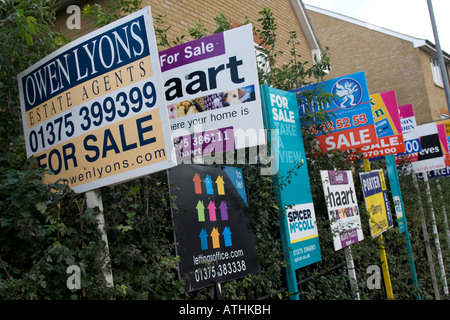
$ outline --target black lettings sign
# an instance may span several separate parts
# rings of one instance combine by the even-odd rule
[[[223,166],[189,165],[182,164],[168,170],[176,248],[176,254],[180,257],[179,270],[179,277],[187,277],[186,290],[190,291],[213,285],[216,282],[221,282],[243,277],[248,274],[259,272],[259,267],[249,213],[242,172],[239,168]]]

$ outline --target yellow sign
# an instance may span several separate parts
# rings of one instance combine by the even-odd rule
[[[367,211],[369,215],[369,222],[371,234],[372,237],[376,237],[393,226],[392,218],[383,171],[381,169],[368,172],[360,173],[360,177]]]

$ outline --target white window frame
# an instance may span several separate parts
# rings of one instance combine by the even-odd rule
[[[439,64],[438,59],[435,57],[430,56],[430,64],[434,82],[438,85],[443,86],[443,79]]]

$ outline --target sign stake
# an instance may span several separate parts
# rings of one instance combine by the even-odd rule
[[[224,299],[222,297],[221,290],[221,286],[220,282],[215,281],[213,286],[210,286],[209,288],[209,292],[211,296],[214,300],[220,300]]]
[[[395,155],[385,155],[386,167],[390,184],[392,195],[394,200],[395,210],[397,214],[397,220],[400,230],[406,241],[406,246],[408,258],[409,265],[410,265],[412,281],[415,289],[417,292],[417,300],[421,300],[421,296],[419,290],[417,275],[415,265],[409,233],[406,221],[406,216],[403,202],[401,192],[400,183],[398,177],[398,173],[395,161]]]
[[[427,258],[429,265],[432,282],[434,294],[436,300],[440,300],[440,296],[437,281],[431,250],[428,233],[426,225],[424,211],[420,195],[420,191],[418,183],[416,174],[412,174],[413,180],[414,185],[418,195],[419,206],[419,210],[421,217],[422,231],[424,236]]]
[[[387,297],[389,300],[393,300],[394,298],[389,271],[387,258],[384,243],[383,236],[381,233],[377,238],[379,251],[380,253],[380,258],[385,286],[386,293]],[[365,172],[370,171],[370,163],[368,159],[364,159],[364,168]]]
[[[99,212],[96,217],[98,224],[98,229],[100,230],[102,239],[105,244],[105,251],[103,256],[102,263],[103,274],[105,278],[108,287],[114,287],[113,277],[111,269],[109,251],[108,240],[107,235],[105,229],[105,219],[103,213],[103,206],[102,202],[101,193],[99,189],[95,189],[85,193],[86,199],[86,203],[88,208],[92,208],[99,207]]]
[[[357,279],[356,275],[354,262],[351,251],[351,247],[349,246],[344,248],[344,252],[345,256],[346,264],[347,269],[351,287],[351,289],[355,296],[355,300],[360,300],[360,294],[358,290]]]
[[[382,266],[382,269],[385,286],[387,298],[390,300],[394,299],[392,286],[390,277],[389,272],[387,257],[385,249],[383,236],[384,235],[380,234],[377,239],[378,243],[378,247],[380,252],[380,258]]]
[[[428,180],[428,173],[424,174],[424,179],[426,186],[427,197],[428,199],[432,221],[432,228],[435,240],[435,244],[436,248],[438,261],[440,266],[441,276],[443,283],[444,288],[444,292],[447,296],[449,292],[445,271],[445,270],[439,238],[437,227],[432,200],[429,183]]]
[[[436,181],[436,185],[439,192],[440,197],[442,202],[443,202],[442,210],[443,210],[444,221],[446,230],[447,240],[448,246],[450,249],[450,232],[447,215],[445,207],[445,203],[443,198],[442,191],[439,178],[437,178]]]

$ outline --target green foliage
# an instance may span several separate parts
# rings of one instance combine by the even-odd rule
[[[94,17],[96,22],[96,26],[99,27],[104,26],[120,18],[121,17],[139,10],[142,0],[110,0],[110,4],[106,6],[107,10],[104,9],[101,5],[97,4],[92,5],[86,4],[83,8],[83,16],[88,17]]]
[[[35,159],[26,159],[23,140],[16,75],[66,42],[60,34],[53,32],[54,11],[47,0],[22,1],[4,0],[0,7],[0,199],[0,298],[8,299],[210,299],[207,288],[186,294],[183,280],[179,279],[177,269],[179,259],[176,255],[171,217],[169,189],[166,172],[160,172],[112,187],[101,189],[114,285],[111,289],[106,286],[102,271],[102,265],[105,258],[105,247],[98,230],[97,209],[87,209],[83,195],[76,195],[60,183],[45,185],[40,182],[45,171],[37,168]],[[360,164],[346,161],[346,154],[341,151],[319,156],[313,133],[318,130],[327,131],[325,124],[332,115],[314,111],[313,105],[329,101],[330,97],[318,86],[316,91],[303,92],[301,97],[310,111],[301,119],[304,130],[303,136],[308,155],[307,162],[320,237],[322,261],[297,270],[301,299],[352,299],[343,251],[334,252],[330,227],[319,171],[334,168],[353,170],[358,199],[363,199],[358,174],[362,169]],[[259,174],[263,164],[238,164],[243,172],[261,272],[222,284],[222,296],[227,299],[254,299],[265,295],[273,299],[289,299],[289,292],[279,289],[286,286],[278,220],[280,209],[276,200],[272,177]],[[290,51],[283,53],[277,49],[277,25],[270,8],[263,8],[253,30],[261,37],[259,73],[260,81],[286,91],[322,80],[329,61],[327,51],[312,66],[302,60],[298,54],[299,43],[296,34],[292,32],[288,43]],[[434,299],[420,221],[418,197],[410,176],[401,172],[401,184],[422,299]],[[395,227],[384,234],[385,242],[395,299],[415,299],[416,294],[411,283],[404,238]],[[385,299],[383,283],[381,290],[369,290],[365,283],[367,266],[380,265],[377,240],[370,238],[368,220],[362,200],[359,204],[365,240],[351,247],[358,279],[358,288],[362,299]],[[137,9],[141,1],[114,1],[106,10],[97,5],[84,7],[84,14],[97,18],[97,26],[103,25]],[[431,189],[445,263],[449,266],[449,247],[445,240],[444,209],[447,205],[440,195],[435,181],[430,181]],[[155,18],[155,32],[161,48],[184,42],[185,34],[169,40],[163,15]],[[66,288],[67,268],[72,264],[81,268],[81,290]],[[230,29],[233,25],[225,15],[219,14],[215,19],[215,33]],[[197,38],[207,35],[208,31],[199,19],[187,32],[190,37]],[[450,181],[441,178],[440,185],[444,196],[450,189]],[[286,65],[278,65],[278,58],[285,53],[291,58]],[[384,168],[384,161],[374,161],[371,168]],[[434,239],[430,239],[435,261],[436,257]],[[426,206],[426,219],[430,222],[429,211]],[[421,195],[426,191],[420,181]],[[288,184],[291,177],[282,177]],[[438,281],[441,275],[436,267]],[[422,196],[424,206],[428,205]]]

